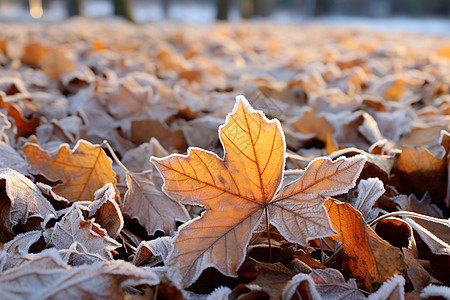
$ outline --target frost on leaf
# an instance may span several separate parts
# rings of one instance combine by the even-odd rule
[[[376,292],[369,295],[368,300],[391,300],[404,299],[405,295],[404,291],[405,281],[404,277],[399,275],[395,275],[389,279],[385,281],[382,285]]]
[[[186,223],[181,227],[174,240],[174,249],[169,258],[169,274],[184,286],[188,286],[194,282],[205,268],[214,266],[227,276],[236,276],[236,271],[245,258],[246,248],[253,231],[267,212],[271,223],[276,226],[282,235],[289,241],[305,245],[309,239],[336,234],[332,226],[324,206],[325,197],[346,193],[353,186],[366,160],[365,156],[356,156],[352,158],[340,158],[335,161],[325,158],[318,158],[311,162],[301,178],[289,184],[279,191],[283,177],[286,149],[284,135],[278,120],[269,120],[260,112],[254,110],[243,96],[238,96],[232,113],[228,115],[225,124],[219,128],[219,136],[225,151],[223,160],[211,152],[197,148],[190,148],[186,156],[175,154],[161,159],[151,158],[164,178],[163,191],[171,197],[182,203],[206,206],[206,210],[201,217]]]
[[[4,186],[4,191],[0,191],[0,242],[5,242],[14,238],[13,227],[16,226],[24,227],[29,230],[36,229],[41,229],[40,223],[56,215],[55,210],[32,181],[23,175],[12,169],[6,168],[0,170],[0,188]]]
[[[99,260],[107,260],[112,259],[111,251],[120,246],[120,244],[106,234],[106,230],[102,228],[92,220],[85,220],[83,213],[83,206],[74,204],[58,223],[57,222],[49,237],[47,242],[52,245],[57,249],[69,249],[75,242],[76,244],[75,249],[91,258]],[[72,261],[73,264],[83,264],[83,257],[75,257],[76,261]],[[81,249],[77,250],[79,246]]]
[[[95,191],[101,188],[107,183],[116,184],[115,174],[112,169],[111,161],[100,146],[92,144],[81,139],[70,152],[67,144],[63,144],[57,152],[49,152],[34,144],[27,144],[23,149],[27,160],[33,171],[43,175],[48,179],[56,182],[61,181],[63,182],[55,187],[53,191],[72,202],[79,201],[92,201]]]
[[[32,245],[39,241],[42,236],[42,231],[35,230],[27,232],[17,235],[14,239],[3,245],[3,247],[0,246],[0,272],[10,269],[18,265],[24,261],[26,255],[30,254],[29,250]]]
[[[0,299],[7,299],[124,299],[126,287],[135,286],[143,284],[154,285],[158,284],[159,280],[157,276],[153,271],[140,269],[127,262],[119,261],[98,262],[93,264],[73,267],[68,265],[64,262],[56,251],[49,250],[38,255],[29,255],[30,260],[16,268],[12,269],[0,274]]]
[[[357,192],[357,196],[352,206],[356,209],[360,211],[366,221],[369,222],[373,220],[378,216],[379,210],[373,207],[378,199],[384,194],[385,190],[382,181],[377,178],[370,178],[366,180],[361,180],[358,185]]]
[[[94,196],[95,200],[88,206],[89,211],[88,218],[94,218],[96,223],[106,230],[108,235],[113,238],[117,237],[123,227],[124,223],[121,211],[118,204],[116,203],[115,198],[116,192],[113,185],[111,183],[107,183],[104,187],[95,192]]]
[[[169,235],[173,235],[176,228],[176,221],[185,222],[190,219],[189,215],[183,205],[170,198],[159,189],[152,181],[152,172],[147,171],[142,173],[126,172],[126,179],[128,190],[124,198],[120,203],[123,213],[138,220],[140,224],[144,227],[149,235],[153,235],[158,229]]]

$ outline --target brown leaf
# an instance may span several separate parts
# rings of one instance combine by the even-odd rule
[[[404,294],[405,294],[404,290],[405,286],[405,278],[399,275],[393,275],[390,279],[386,280],[376,292],[369,295],[368,300],[396,300],[405,298]]]
[[[283,300],[321,300],[322,298],[318,291],[317,292],[316,286],[314,282],[310,276],[305,274],[300,273],[294,276],[283,290],[282,297]]]
[[[0,298],[5,299],[115,299],[123,299],[126,287],[144,284],[155,285],[159,283],[158,277],[153,271],[140,269],[129,263],[122,261],[117,261],[99,262],[88,265],[73,267],[66,264],[60,257],[56,251],[48,251],[42,254],[34,256],[30,256],[30,261],[23,264],[16,268],[0,274]]]
[[[171,237],[165,236],[153,240],[147,241],[142,241],[136,249],[136,253],[133,259],[133,264],[138,265],[145,263],[150,266],[153,266],[161,262],[165,262],[169,254],[172,249],[173,241]]]
[[[359,290],[355,279],[351,278],[346,282],[344,277],[338,270],[330,268],[320,270],[313,270],[311,274],[309,275],[313,280],[315,284],[315,287],[323,299],[352,299],[356,300],[361,299],[365,299],[365,296]]]
[[[8,102],[5,102],[1,94],[0,96],[0,109],[6,109],[8,117],[12,118],[15,122],[15,127],[17,128],[16,139],[20,137],[28,137],[31,135],[36,133],[36,129],[40,124],[40,118],[34,115],[30,120],[24,117],[22,110],[17,106]]]
[[[13,227],[16,226],[25,227],[29,230],[36,229],[41,229],[40,222],[46,221],[57,214],[48,201],[30,179],[12,169],[5,168],[0,170],[0,187],[5,189],[0,191],[0,213],[1,217],[0,228],[0,241],[5,242],[9,240],[14,236]]]
[[[52,230],[48,231],[45,236],[48,243],[58,249],[70,249],[75,242],[76,244],[75,249],[81,248],[81,253],[86,254],[89,259],[106,260],[112,259],[111,251],[122,245],[120,244],[107,235],[106,231],[92,220],[85,220],[83,213],[83,206],[75,204],[71,207],[59,222],[57,222]],[[75,257],[71,260],[73,264],[83,264],[84,262],[83,258]]]
[[[334,228],[339,232],[339,236],[333,237],[343,243],[344,261],[344,268],[351,272],[352,276],[363,282],[364,288],[369,291],[374,291],[383,282],[395,274],[406,274],[406,269],[400,249],[392,246],[381,238],[367,225],[359,212],[354,209],[351,205],[331,200],[329,200],[325,203]]]
[[[38,173],[43,175],[48,179],[54,181],[62,181],[62,183],[54,187],[53,191],[72,202],[81,201],[93,201],[95,191],[101,188],[107,183],[116,184],[115,174],[112,169],[111,161],[100,146],[92,144],[80,139],[71,152],[66,144],[60,146],[59,151],[49,152],[34,144],[27,144],[23,149],[27,160],[33,170]]]
[[[439,159],[435,157],[425,148],[421,148],[405,147],[397,159],[392,171],[395,176],[393,180],[394,184],[400,193],[405,194],[413,193],[419,198],[423,196],[425,192],[429,192],[433,199],[443,199],[445,191],[447,177],[446,170],[446,163],[445,159]]]
[[[28,175],[28,165],[26,161],[18,154],[16,150],[14,150],[11,146],[4,142],[0,141],[0,154],[1,152],[0,161],[0,169],[3,168],[10,168],[24,175]]]
[[[405,221],[415,230],[426,244],[430,248],[431,252],[437,255],[450,255],[450,219],[440,219],[441,223],[438,223],[431,221],[421,219],[412,217],[405,217]],[[441,224],[443,223],[448,223],[446,225]]]
[[[280,299],[282,295],[283,290],[287,285],[289,281],[295,274],[283,265],[280,263],[271,264],[267,263],[258,263],[256,267],[257,275],[256,279],[246,285],[255,285],[259,287],[263,291],[267,293],[271,299]]]
[[[153,235],[158,229],[169,235],[173,235],[176,228],[176,221],[186,222],[191,218],[183,205],[170,198],[159,189],[152,181],[152,172],[147,171],[142,173],[127,172],[126,175],[128,190],[120,204],[123,213],[138,220],[140,224],[144,227],[149,235]]]
[[[40,64],[45,74],[55,80],[58,80],[61,75],[66,72],[69,71],[75,67],[76,62],[74,54],[67,48],[61,47],[52,47],[48,52],[44,54],[40,60]]]
[[[292,125],[298,132],[305,134],[309,134],[313,133],[319,140],[325,143],[328,136],[333,134],[335,130],[333,125],[329,122],[325,116],[318,116],[314,110],[305,111],[301,118],[295,121]]]
[[[3,247],[0,246],[0,272],[10,269],[17,266],[25,260],[25,256],[29,254],[30,248],[37,242],[41,239],[42,235],[42,231],[37,230],[35,231],[30,231],[17,235],[14,239],[3,245]]]
[[[143,120],[136,120],[131,122],[131,131],[130,140],[136,144],[140,144],[149,141],[151,137],[155,137],[166,149],[175,149],[183,151],[187,148],[186,140],[185,139],[182,130],[178,129],[173,129],[163,122],[153,119],[145,119]]]
[[[114,187],[111,183],[107,183],[104,187],[95,192],[95,200],[89,204],[88,208],[89,210],[88,218],[94,218],[96,223],[106,230],[109,236],[113,238],[116,238],[122,230],[124,223],[121,211],[118,205],[115,200],[116,191]]]

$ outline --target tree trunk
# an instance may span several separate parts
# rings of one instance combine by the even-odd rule
[[[217,20],[227,20],[228,18],[229,4],[230,4],[229,0],[217,0]]]
[[[81,10],[82,4],[82,0],[66,0],[66,9],[69,17],[80,15],[82,14]]]
[[[130,21],[133,21],[132,10],[133,5],[132,4],[133,1],[131,0],[114,0],[114,14],[118,16],[120,16]]]

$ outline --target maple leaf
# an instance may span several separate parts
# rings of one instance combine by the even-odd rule
[[[373,291],[383,282],[395,274],[406,274],[406,266],[404,262],[402,253],[400,249],[391,245],[376,234],[365,222],[360,212],[356,210],[349,204],[331,200],[329,200],[325,203],[334,228],[339,232],[339,236],[335,236],[332,238],[343,242],[344,262],[344,268],[348,269],[355,278],[362,280],[366,290]]]
[[[238,96],[233,112],[227,116],[226,123],[219,128],[219,135],[225,151],[223,160],[211,152],[196,148],[190,148],[187,155],[174,154],[160,159],[152,157],[152,161],[165,179],[162,191],[180,202],[205,206],[206,210],[201,217],[186,223],[181,227],[174,241],[174,248],[168,260],[169,273],[184,286],[188,286],[196,280],[204,269],[210,266],[215,266],[223,273],[229,276],[236,276],[236,270],[242,264],[252,231],[259,225],[265,214],[266,224],[270,221],[287,240],[304,245],[312,238],[323,237],[336,233],[332,227],[324,206],[324,197],[343,193],[353,186],[366,160],[365,156],[356,156],[352,158],[342,158],[332,161],[328,158],[319,158],[312,161],[307,168],[301,178],[287,185],[277,194],[280,188],[284,172],[285,156],[285,141],[279,120],[269,120],[260,112],[254,110],[243,96]]]
[[[52,190],[72,202],[81,201],[92,201],[94,197],[94,193],[101,188],[107,183],[116,183],[115,174],[112,168],[111,161],[103,150],[99,145],[95,145],[80,139],[71,152],[66,143],[59,147],[59,151],[49,152],[34,144],[27,144],[22,150],[25,154],[28,162],[33,170],[43,175],[48,179],[54,181],[63,181],[57,186]]]

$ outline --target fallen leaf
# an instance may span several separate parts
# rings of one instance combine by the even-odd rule
[[[0,228],[0,242],[8,242],[15,234],[13,230],[14,226],[24,227],[30,230],[37,229],[41,229],[40,223],[48,220],[56,215],[55,211],[48,201],[30,179],[12,169],[5,168],[0,170],[0,187],[4,187],[4,191],[0,191],[0,213],[1,217]]]
[[[350,272],[352,276],[361,281],[365,290],[372,292],[386,280],[395,274],[406,274],[406,266],[403,260],[403,256],[399,248],[394,247],[379,237],[365,222],[361,214],[350,205],[332,200],[328,200],[325,204],[331,219],[334,228],[339,232],[339,236],[334,236],[333,238],[343,243],[344,261],[344,268]]]
[[[305,134],[309,134],[313,133],[319,140],[325,143],[327,140],[327,136],[333,134],[335,130],[333,125],[329,122],[325,116],[318,116],[314,110],[308,110],[304,112],[301,118],[295,121],[292,125],[298,132]]]
[[[365,296],[359,290],[355,279],[351,278],[346,282],[344,277],[338,270],[330,268],[325,269],[321,269],[314,270],[309,275],[315,283],[315,287],[316,289],[323,299],[356,299],[365,299]]]
[[[14,239],[3,245],[3,247],[0,246],[0,252],[4,253],[0,255],[0,272],[10,269],[17,266],[25,260],[25,256],[29,254],[30,247],[32,247],[42,236],[42,231],[38,230],[33,231],[29,231],[18,235],[14,237]]]
[[[147,241],[142,241],[136,250],[136,253],[133,259],[133,264],[138,265],[145,263],[151,266],[157,265],[158,263],[166,261],[169,254],[172,249],[173,242],[172,238],[168,236],[164,236],[153,240]]]
[[[377,217],[379,213],[379,209],[373,208],[377,200],[383,195],[385,191],[383,182],[377,178],[370,178],[366,180],[364,179],[359,182],[357,189],[357,196],[355,200],[351,202],[352,206],[359,211],[360,211],[366,221],[369,222],[373,220]]]
[[[432,284],[430,284],[421,291],[420,296],[423,299],[429,300],[436,299],[449,299],[450,291],[450,287],[446,286],[439,286]]]
[[[89,257],[99,260],[108,260],[112,259],[111,251],[122,245],[120,244],[107,235],[106,230],[102,228],[92,220],[86,220],[83,214],[83,206],[75,204],[70,208],[60,221],[55,224],[54,228],[45,235],[47,243],[54,246],[57,249],[68,249],[75,243],[81,247]],[[73,264],[83,264],[83,261],[78,260],[76,261],[72,261]]]
[[[426,244],[430,248],[431,252],[437,255],[450,255],[450,219],[440,219],[441,223],[410,217],[405,217],[404,219],[419,235]],[[447,223],[447,225],[441,224],[443,223]]]
[[[367,300],[392,300],[405,299],[405,294],[404,290],[405,284],[405,277],[398,275],[393,275],[390,279],[386,280],[377,291],[368,296]]]
[[[149,235],[153,235],[158,229],[169,235],[173,235],[176,228],[176,221],[185,222],[190,219],[189,215],[183,205],[170,198],[159,189],[152,181],[152,172],[147,171],[140,173],[126,172],[126,178],[128,190],[120,204],[123,213],[132,218],[137,219],[140,224],[144,227]]]
[[[88,218],[94,218],[96,223],[106,230],[109,236],[113,238],[116,238],[122,230],[124,223],[121,211],[118,204],[115,202],[116,191],[114,187],[111,183],[107,183],[104,187],[95,192],[94,197],[94,201],[90,203],[88,207],[89,211]]]
[[[30,120],[25,117],[22,110],[17,105],[9,103],[4,100],[2,95],[0,93],[0,109],[4,109],[7,111],[6,114],[15,121],[15,127],[17,128],[16,137],[17,140],[20,137],[28,137],[31,135],[36,133],[36,128],[40,125],[41,119],[37,116],[33,116]]]
[[[425,192],[429,192],[433,199],[444,199],[447,176],[446,175],[446,163],[445,159],[439,159],[432,155],[428,149],[422,148],[404,147],[397,159],[392,171],[393,176],[393,184],[397,187],[399,192],[403,194],[407,194],[414,193],[417,197],[421,198]]]
[[[316,286],[314,282],[310,276],[305,274],[300,273],[300,274],[295,275],[284,289],[281,298],[284,300],[321,300],[322,298],[318,291],[317,292]]]
[[[8,168],[13,169],[18,172],[24,175],[28,175],[28,165],[26,161],[19,155],[15,149],[14,149],[8,144],[4,142],[0,141],[0,153],[2,154],[0,157],[0,169],[3,168]]]
[[[226,123],[220,127],[220,138],[225,150],[224,160],[211,152],[191,147],[186,156],[175,154],[163,159],[151,158],[165,180],[163,191],[181,203],[202,205],[207,207],[201,217],[186,223],[180,229],[174,240],[174,249],[169,258],[171,276],[185,286],[192,284],[208,266],[215,266],[225,275],[236,276],[236,271],[245,258],[246,247],[252,232],[260,223],[264,214],[287,240],[305,245],[309,239],[335,234],[323,205],[325,197],[344,193],[354,185],[366,159],[362,155],[347,159],[341,158],[335,161],[325,158],[320,158],[311,162],[301,178],[287,185],[277,194],[283,177],[285,146],[284,137],[278,120],[267,120],[261,112],[253,110],[244,97],[238,95],[233,112],[227,116]]]
[[[95,145],[83,140],[79,140],[71,152],[66,144],[61,145],[58,151],[49,152],[34,144],[28,144],[22,149],[33,171],[44,175],[46,178],[55,182],[62,181],[62,183],[54,187],[53,191],[72,202],[81,201],[92,201],[94,197],[94,193],[108,183],[116,184],[115,175],[112,169],[111,161],[99,145]]]
[[[156,285],[160,282],[154,271],[140,269],[131,264],[124,261],[117,261],[99,262],[87,265],[73,267],[66,264],[60,257],[56,251],[48,251],[36,256],[30,256],[30,261],[23,264],[16,268],[7,271],[0,274],[0,298],[5,299],[115,299],[123,299],[126,293],[124,288],[143,284]]]
[[[43,55],[39,62],[41,67],[45,74],[55,80],[58,80],[61,75],[66,72],[71,70],[71,69],[75,68],[76,60],[75,56],[69,48],[61,47],[51,47],[48,52]]]

